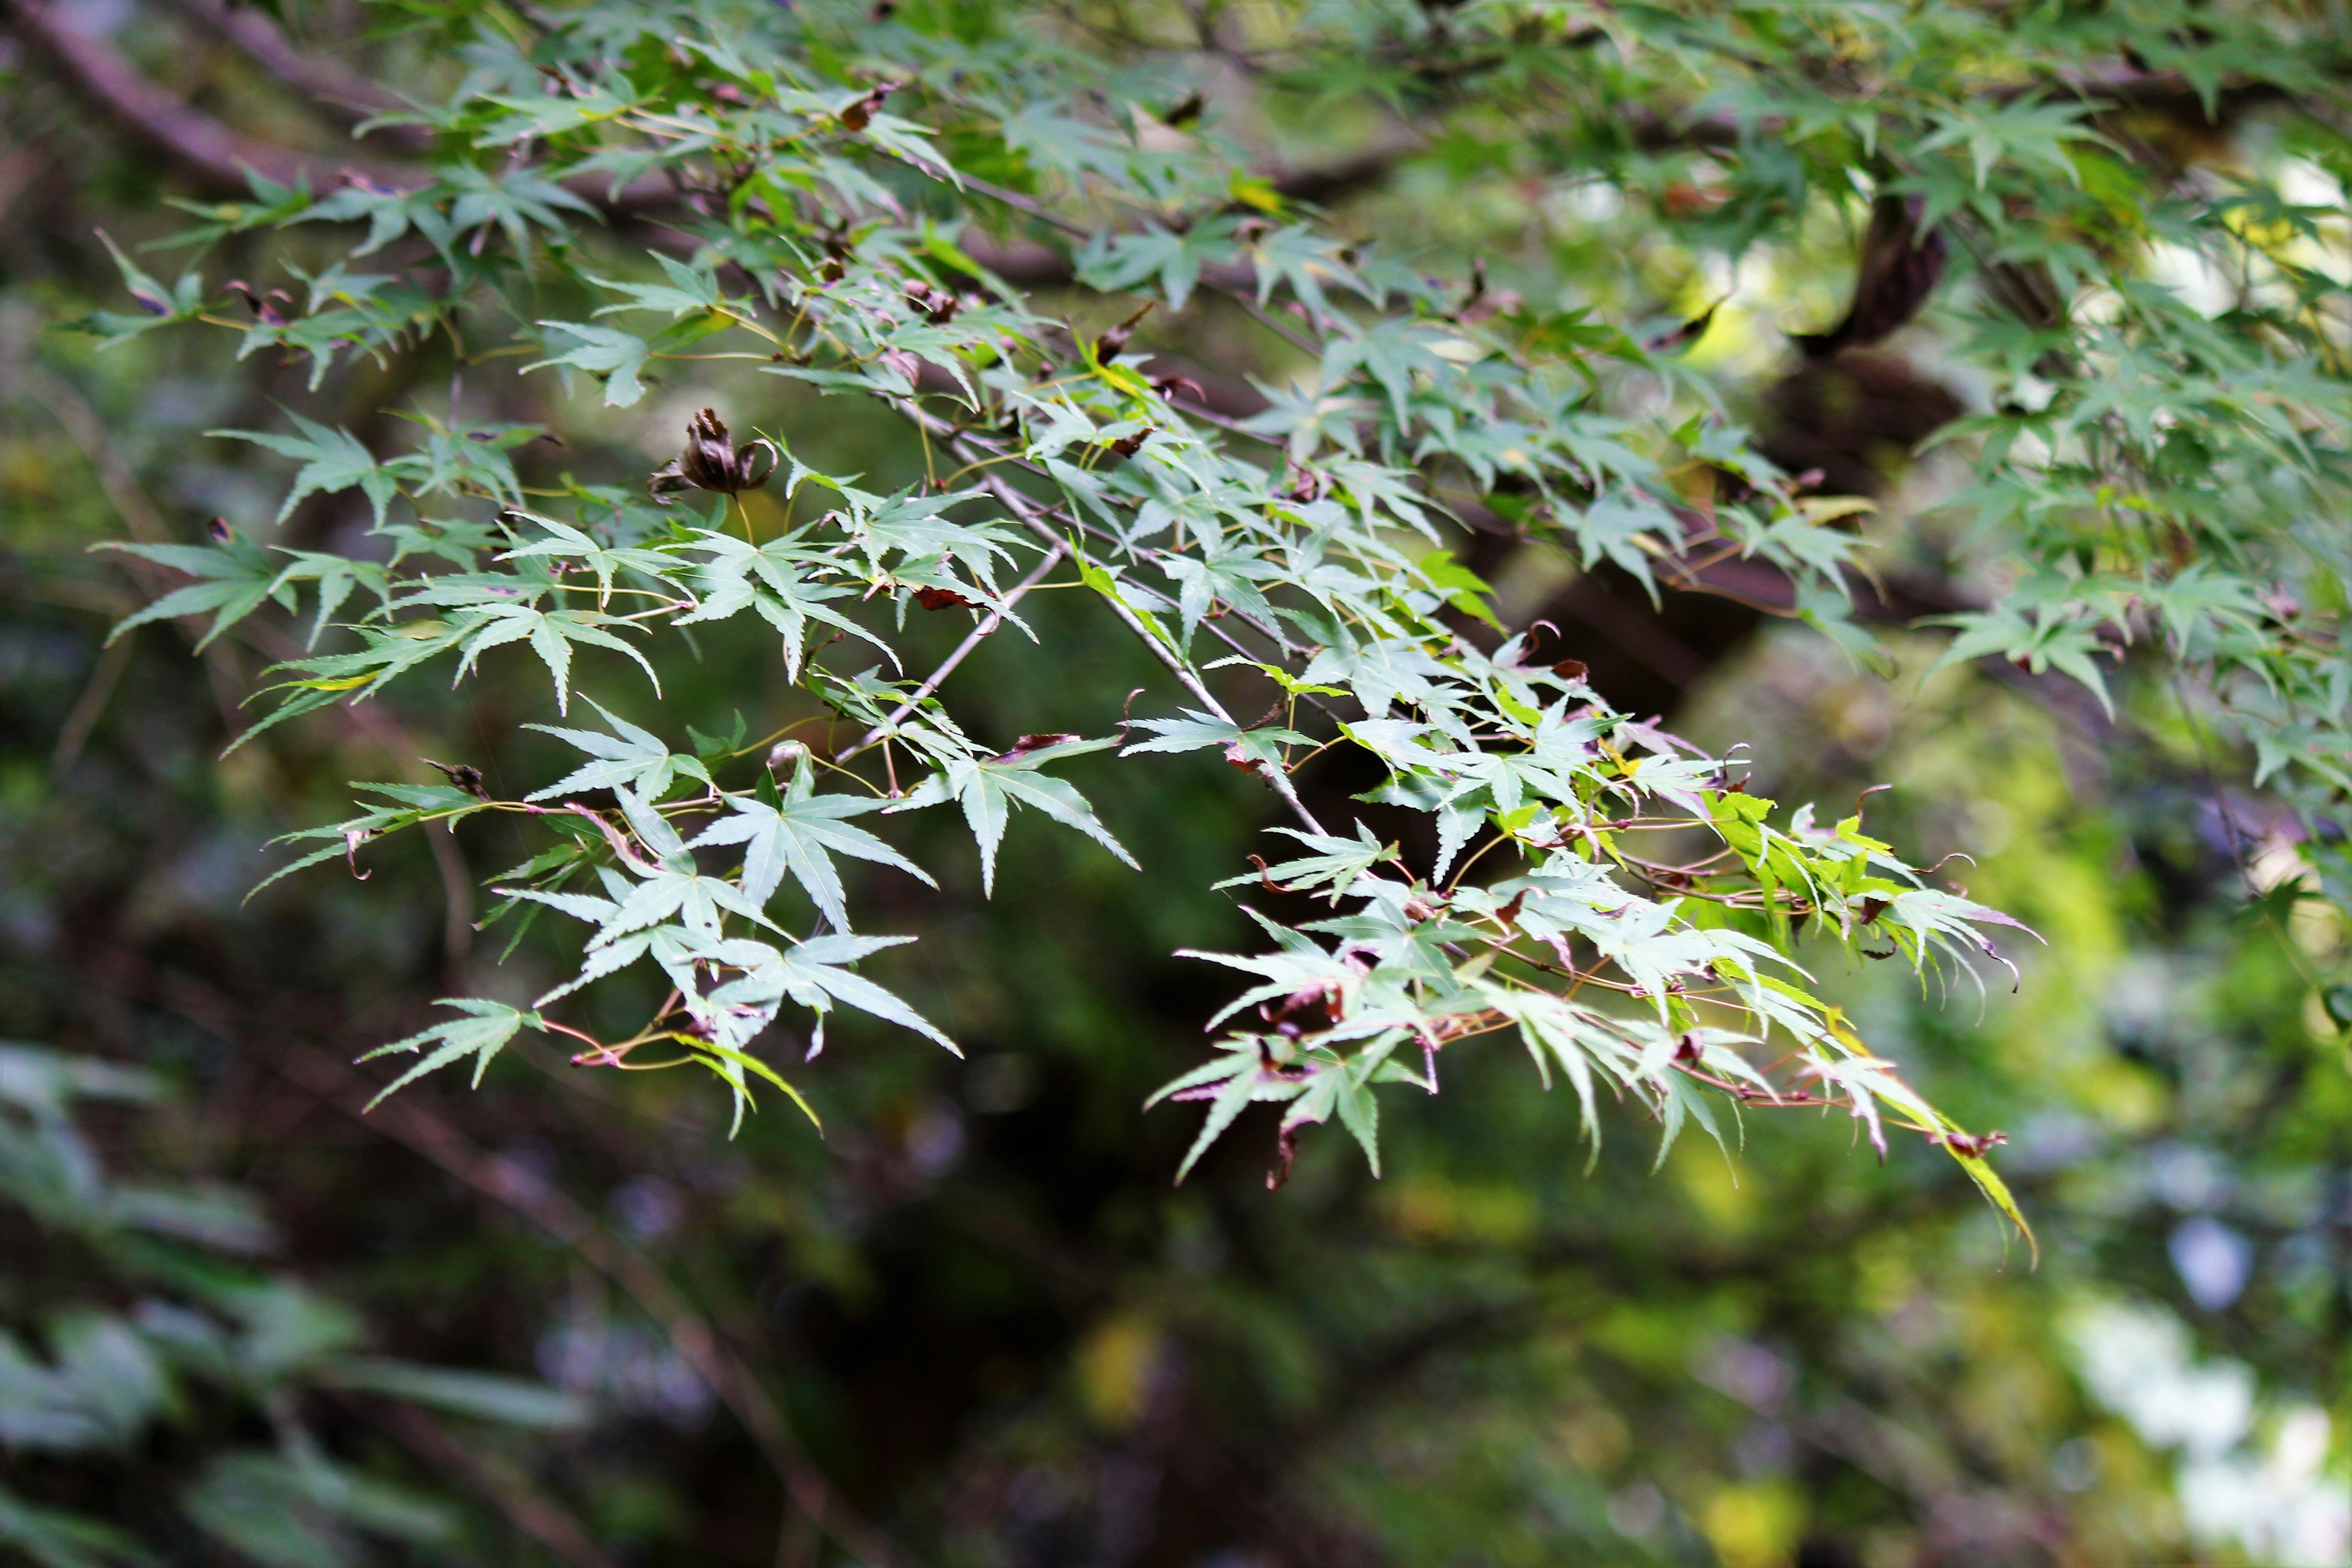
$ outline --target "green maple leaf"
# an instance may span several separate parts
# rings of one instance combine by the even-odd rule
[[[212,611],[215,618],[196,646],[198,651],[271,599],[291,611],[296,596],[265,551],[231,531],[219,545],[199,546],[105,542],[96,547],[137,556],[199,579],[167,594],[121,621],[108,633],[109,644],[141,624]]]
[[[299,433],[299,437],[229,429],[208,429],[207,436],[247,441],[304,463],[276,517],[282,521],[302,500],[315,493],[333,494],[357,487],[369,498],[378,525],[383,523],[388,503],[399,488],[394,471],[379,462],[366,446],[346,429],[327,426],[289,410],[288,414]]]
[[[476,1058],[471,1086],[478,1088],[489,1061],[524,1028],[543,1030],[544,1023],[538,1012],[520,1010],[502,1003],[471,998],[442,998],[435,1005],[457,1008],[462,1016],[438,1024],[405,1038],[379,1047],[358,1058],[362,1063],[388,1054],[427,1052],[423,1058],[369,1100],[368,1109],[415,1079],[469,1056]]]
[[[600,789],[628,788],[648,801],[656,801],[667,792],[677,775],[683,774],[711,783],[705,764],[696,757],[675,754],[659,737],[611,713],[593,699],[588,700],[614,731],[610,735],[534,723],[524,726],[562,739],[590,755],[592,760],[562,780],[525,797],[534,802]]]
[[[538,326],[578,341],[575,346],[558,353],[550,343],[548,356],[520,368],[525,372],[551,366],[572,366],[588,372],[604,379],[605,406],[632,407],[643,397],[644,387],[639,376],[653,351],[644,339],[613,327],[542,319]]]
[[[1131,868],[1140,869],[1134,858],[1100,822],[1082,795],[1069,783],[1036,772],[1045,762],[1101,750],[1116,744],[1112,740],[1030,737],[1046,742],[1036,746],[1019,746],[998,757],[950,761],[904,799],[886,809],[895,812],[954,800],[962,807],[982,858],[984,894],[992,896],[995,859],[1013,805],[1028,805],[1088,836]]]
[[[831,857],[842,855],[895,867],[936,888],[937,884],[924,870],[877,837],[844,820],[886,808],[888,801],[845,795],[817,795],[811,764],[803,755],[785,795],[776,803],[746,796],[729,797],[735,815],[714,823],[691,842],[697,845],[746,845],[741,883],[745,897],[764,907],[789,871],[836,931],[849,930],[843,885]]]

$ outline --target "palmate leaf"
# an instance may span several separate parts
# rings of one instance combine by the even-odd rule
[[[1210,1109],[1173,1177],[1179,1184],[1252,1102],[1297,1102],[1282,1122],[1286,1136],[1307,1123],[1321,1122],[1337,1109],[1378,1173],[1377,1111],[1362,1079],[1350,1079],[1351,1070],[1370,1075],[1378,1064],[1369,1056],[1351,1065],[1327,1052],[1315,1052],[1311,1063],[1271,1058],[1270,1047],[1252,1037],[1239,1049],[1161,1088],[1148,1104],[1174,1096],[1208,1099]]]
[[[547,341],[547,356],[522,367],[523,372],[553,366],[576,367],[602,378],[604,387],[604,404],[608,407],[632,407],[642,399],[645,388],[639,377],[653,351],[646,340],[619,329],[593,323],[541,321],[536,324],[557,338]],[[571,347],[563,347],[561,340],[571,339]]]
[[[1269,727],[1245,731],[1231,721],[1197,710],[1188,710],[1186,718],[1137,720],[1132,727],[1152,731],[1154,739],[1125,744],[1118,753],[1121,757],[1149,752],[1181,752],[1215,747],[1223,748],[1229,763],[1246,770],[1263,766],[1282,767],[1282,747],[1287,744],[1314,745],[1310,737],[1287,728]]]
[[[273,591],[299,583],[312,584],[317,605],[305,647],[313,647],[337,610],[357,591],[363,588],[374,594],[382,604],[391,595],[391,574],[381,563],[316,552],[280,549],[289,559],[271,584]]]
[[[627,111],[633,101],[602,88],[554,96],[486,94],[482,103],[507,110],[509,115],[481,132],[475,139],[476,146],[497,147],[536,137],[556,136],[613,119]]]
[[[936,888],[929,875],[880,838],[844,819],[885,809],[887,799],[816,793],[813,767],[803,754],[782,799],[774,804],[755,797],[730,796],[735,815],[717,821],[691,841],[695,845],[745,845],[741,886],[745,898],[764,907],[789,871],[834,928],[845,932],[851,929],[843,886],[831,857],[838,854],[895,867]]]
[[[1205,544],[1198,555],[1168,552],[1154,563],[1179,584],[1179,615],[1188,643],[1205,616],[1221,602],[1262,625],[1272,625],[1277,617],[1265,596],[1265,584],[1278,577],[1280,570],[1246,547],[1226,547],[1222,539]]]
[[[1353,840],[1281,826],[1269,829],[1301,841],[1316,854],[1271,866],[1263,871],[1229,879],[1215,884],[1219,888],[1249,885],[1270,879],[1301,890],[1327,888],[1334,903],[1375,866],[1399,860],[1398,846],[1378,840],[1360,821]]]
[[[2039,933],[2016,919],[1954,893],[1930,888],[1911,888],[1892,894],[1878,919],[1879,927],[1889,931],[1918,967],[1931,950],[1938,946],[1980,952],[2017,974],[2016,965],[2002,955],[1976,927],[1991,923],[2021,931],[2040,941]]]
[[[368,1357],[353,1357],[334,1363],[322,1379],[332,1386],[365,1392],[499,1425],[549,1430],[577,1428],[586,1422],[589,1413],[579,1397],[531,1380]]]
[[[29,1503],[0,1489],[0,1546],[20,1554],[42,1568],[142,1568],[160,1561],[136,1540],[98,1519]]]
[[[824,576],[840,571],[839,562],[800,542],[810,531],[803,530],[758,546],[719,531],[702,530],[688,548],[705,552],[709,558],[694,571],[693,584],[703,596],[699,605],[670,624],[679,626],[728,619],[749,606],[782,632],[787,679],[798,681],[812,623],[825,626],[868,642],[896,662],[896,653],[870,632],[827,605],[856,592],[845,584],[824,582]]]
[[[542,610],[534,605],[489,599],[485,589],[484,601],[472,605],[457,626],[456,641],[464,651],[453,684],[469,671],[483,651],[515,642],[526,642],[548,670],[554,687],[559,712],[568,712],[572,653],[574,645],[603,647],[622,653],[641,668],[659,695],[659,677],[640,650],[603,627],[615,622],[614,617],[587,609]]]
[[[1001,110],[1001,133],[1004,145],[1039,169],[1052,171],[1074,182],[1091,173],[1123,181],[1128,172],[1130,150],[1122,140],[1091,121],[1077,118],[1051,98],[1039,98]]]
[[[1939,127],[1918,143],[1918,152],[1927,153],[1951,147],[1966,147],[1977,187],[1982,189],[1996,165],[2003,163],[2029,165],[2058,173],[2078,184],[2081,177],[2070,150],[2072,142],[2105,141],[2097,132],[2081,122],[2092,110],[2086,103],[2051,103],[2028,97],[2016,99],[1989,110],[1956,109],[1937,116]]]
[[[724,914],[733,914],[772,930],[774,924],[729,880],[660,865],[637,868],[644,879],[617,901],[589,944],[591,953],[653,928],[675,924],[692,937],[706,941],[719,941]],[[551,901],[554,896],[540,895],[541,901]]]
[[[540,1014],[492,1001],[468,998],[442,998],[435,1005],[457,1009],[461,1016],[362,1054],[360,1063],[387,1055],[425,1053],[424,1057],[367,1102],[369,1110],[392,1093],[424,1076],[470,1056],[476,1060],[470,1087],[478,1088],[489,1062],[525,1027],[542,1031],[545,1024]]]
[[[1189,300],[1205,266],[1233,261],[1239,254],[1234,237],[1239,218],[1223,216],[1195,225],[1181,233],[1160,227],[1123,234],[1108,231],[1092,241],[1078,258],[1080,279],[1092,288],[1113,292],[1133,289],[1147,283],[1155,283],[1171,310],[1181,310]]]
[[[1988,655],[2021,662],[2036,673],[2052,667],[2087,688],[2111,717],[2115,710],[2104,677],[2095,662],[2095,656],[2106,651],[2097,634],[2106,617],[2046,603],[2035,607],[2030,617],[2020,607],[2006,604],[1991,610],[1929,618],[1928,624],[1949,625],[1959,632],[1929,671]]]
[[[493,224],[502,230],[517,256],[530,256],[530,232],[535,226],[559,237],[569,234],[565,211],[596,220],[602,216],[589,202],[529,166],[512,166],[495,173],[461,163],[441,164],[436,173],[441,183],[455,194],[446,218],[452,237]],[[450,247],[443,245],[445,258],[450,254]]]
[[[1276,924],[1245,904],[1243,909],[1276,941],[1280,952],[1254,954],[1232,954],[1180,949],[1177,956],[1198,959],[1261,976],[1264,981],[1229,1002],[1209,1020],[1212,1028],[1255,1003],[1300,996],[1314,997],[1330,1016],[1345,1019],[1358,1011],[1357,999],[1366,983],[1363,968],[1326,949],[1306,934]]]
[[[1130,868],[1140,869],[1134,858],[1102,825],[1082,795],[1067,783],[1035,771],[1046,762],[1107,749],[1117,743],[1109,738],[1090,741],[1071,737],[1034,737],[1048,742],[1033,748],[1024,745],[996,757],[966,760],[952,759],[903,799],[885,808],[891,812],[915,809],[952,799],[961,805],[982,858],[984,894],[992,895],[996,858],[1012,805],[1028,805],[1090,837]]]
[[[678,318],[714,311],[725,301],[715,272],[688,266],[656,251],[652,258],[670,280],[666,284],[614,281],[592,276],[588,280],[609,291],[627,297],[622,301],[598,309],[597,317],[632,310],[652,310]]]
[[[353,629],[363,645],[359,650],[289,661],[273,668],[290,677],[262,690],[279,694],[279,704],[236,737],[227,750],[234,752],[280,723],[347,698],[353,701],[366,700],[404,672],[457,647],[464,634],[439,621],[389,627],[363,623]]]
[[[842,933],[814,938],[782,951],[763,943],[738,940],[714,944],[710,953],[742,968],[746,973],[712,992],[709,1000],[715,1005],[766,1005],[787,999],[824,1016],[836,1002],[919,1033],[960,1057],[962,1053],[954,1041],[888,990],[854,973],[848,966],[876,952],[913,942],[913,937],[863,937]]]
[[[109,644],[140,626],[162,619],[213,612],[213,620],[195,646],[200,651],[265,603],[275,602],[290,612],[295,606],[295,590],[264,550],[232,531],[217,545],[197,546],[105,541],[94,547],[133,555],[199,579],[169,593],[117,623],[107,635]]]
[[[1375,1180],[1382,1174],[1379,1149],[1379,1102],[1366,1081],[1378,1064],[1370,1052],[1353,1061],[1334,1059],[1314,1069],[1284,1116],[1280,1128],[1286,1137],[1304,1126],[1325,1123],[1335,1113],[1360,1148]]]
[[[999,566],[1012,562],[1011,546],[1031,542],[995,520],[960,523],[947,514],[982,497],[978,489],[941,494],[912,490],[886,498],[845,486],[841,491],[850,503],[844,524],[872,571],[880,572],[889,558],[916,561],[937,558],[954,562],[992,596]]]
[[[1269,232],[1252,247],[1258,276],[1258,303],[1266,305],[1277,285],[1287,283],[1295,296],[1314,314],[1322,315],[1329,309],[1323,289],[1328,284],[1363,293],[1364,288],[1340,254],[1346,247],[1329,236],[1318,234],[1307,225],[1292,225]]]
[[[226,429],[207,430],[207,436],[245,441],[303,462],[276,517],[282,521],[303,500],[313,494],[333,494],[357,487],[368,497],[377,524],[383,524],[389,501],[398,493],[399,480],[394,469],[379,463],[372,452],[348,430],[330,427],[289,410],[288,416],[300,432],[298,436]]]
[[[534,524],[551,537],[518,545],[497,557],[500,562],[541,559],[573,563],[595,574],[598,585],[598,610],[608,607],[615,575],[634,572],[643,580],[669,585],[667,574],[677,568],[677,560],[661,551],[648,548],[608,545],[573,525],[509,507],[500,513],[500,522],[509,527],[520,521]]]
[[[614,732],[611,735],[533,723],[523,727],[558,737],[588,754],[593,759],[560,781],[524,797],[532,803],[604,789],[628,789],[648,802],[658,801],[678,775],[696,778],[708,786],[712,783],[707,765],[696,756],[675,754],[657,735],[615,716],[593,699],[587,699]]]

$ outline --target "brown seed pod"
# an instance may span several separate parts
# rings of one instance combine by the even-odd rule
[[[649,476],[647,489],[658,500],[688,489],[702,489],[731,496],[763,487],[782,460],[781,449],[774,441],[762,437],[730,447],[729,428],[713,409],[699,410],[688,426],[687,445],[681,456]],[[768,458],[763,466],[754,460],[763,451]]]

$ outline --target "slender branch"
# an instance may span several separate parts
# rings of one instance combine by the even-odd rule
[[[27,144],[14,147],[0,154],[0,218],[4,218],[20,197],[47,170],[50,160],[48,151],[39,146]]]
[[[378,1409],[384,1423],[401,1443],[435,1468],[453,1477],[495,1503],[517,1531],[534,1540],[572,1568],[613,1568],[612,1560],[600,1552],[583,1526],[510,1464],[500,1462],[454,1437],[425,1412],[413,1405],[383,1401]]]
[[[843,764],[895,731],[896,726],[917,709],[1003,621],[1004,613],[1046,576],[1066,552],[1066,545],[1056,540],[1031,573],[1002,597],[1000,609],[992,610],[898,708],[854,744],[836,753],[835,764]]]
[[[330,58],[310,54],[296,47],[259,8],[250,5],[233,7],[222,0],[167,0],[172,8],[209,31],[231,42],[272,78],[299,91],[349,124],[374,114],[404,108],[402,101],[374,82]],[[415,126],[388,126],[381,129],[421,146],[426,139]]]
[[[249,194],[253,174],[286,185],[308,179],[315,189],[346,174],[359,174],[379,185],[403,190],[418,188],[434,178],[429,170],[361,154],[334,155],[296,149],[235,131],[152,81],[124,55],[100,37],[79,32],[60,19],[64,0],[0,0],[0,29],[12,32],[54,64],[64,79],[125,131],[214,194],[239,198]],[[677,193],[659,175],[646,175],[614,194],[603,177],[591,176],[564,182],[566,187],[615,220],[650,219],[677,205]],[[251,13],[229,13],[241,26]]]
[[[383,1131],[467,1188],[530,1221],[620,1288],[662,1329],[682,1358],[741,1422],[797,1509],[873,1568],[898,1568],[907,1556],[846,1501],[808,1458],[776,1402],[714,1331],[698,1310],[654,1262],[614,1235],[568,1194],[480,1150],[415,1095],[399,1096],[368,1116],[366,1085],[320,1050],[284,1044],[289,1032],[277,1027],[250,1028],[233,1000],[192,976],[152,971],[131,954],[121,953],[110,978],[121,990],[146,995],[195,1020],[319,1100]]]
[[[1242,727],[1181,657],[1130,608],[1113,596],[1103,595],[1105,602],[1142,645],[1167,668],[1208,712],[1237,729]],[[994,473],[982,470],[982,487],[1004,504],[1031,531],[1051,545],[1066,546],[1033,500]],[[1268,763],[1258,770],[1297,818],[1311,832],[1323,836],[1328,832],[1303,802],[1286,772]],[[1083,564],[1085,559],[1073,549],[1073,556]]]
[[[126,668],[136,644],[132,638],[118,638],[104,646],[84,687],[68,713],[51,752],[50,771],[53,778],[61,780],[69,773],[100,721]]]
[[[106,429],[103,418],[68,382],[30,357],[0,360],[0,370],[8,373],[59,425],[93,469],[101,490],[132,538],[143,543],[163,543],[172,540],[173,532]],[[243,682],[231,649],[215,641],[201,652],[208,685],[226,732],[233,737],[245,728],[239,705]],[[91,685],[74,710],[53,753],[53,763],[60,773],[73,762],[101,714],[113,688],[94,675]],[[117,563],[152,602],[164,592],[165,569],[125,554]],[[192,646],[202,640],[205,621],[199,614],[175,618],[175,626]]]
[[[380,179],[400,179],[401,174],[365,158],[330,158],[300,152],[234,131],[149,80],[128,58],[100,37],[77,30],[63,19],[64,6],[52,0],[0,0],[0,21],[56,66],[69,83],[99,105],[127,131],[210,187],[235,195],[249,191],[248,173],[285,184],[309,177],[315,182],[349,169]]]

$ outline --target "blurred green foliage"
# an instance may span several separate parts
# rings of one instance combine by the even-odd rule
[[[419,683],[362,721],[297,722],[221,758],[306,615],[191,654],[171,622],[110,644],[109,626],[179,582],[89,546],[131,537],[193,542],[225,513],[258,536],[288,466],[203,432],[283,428],[272,401],[390,450],[396,410],[449,412],[447,364],[354,360],[313,387],[310,364],[151,331],[104,353],[55,324],[123,303],[101,229],[152,270],[157,188],[219,195],[125,125],[19,29],[9,36],[0,150],[0,1036],[49,1044],[0,1059],[0,1548],[51,1563],[261,1561],[1714,1563],[1728,1568],[2344,1561],[2352,1206],[2341,916],[2297,896],[2292,837],[2161,663],[2142,655],[2107,671],[2114,721],[2051,680],[1996,661],[1938,664],[1948,641],[1887,635],[1891,673],[1720,600],[1653,612],[1646,595],[1534,540],[1476,561],[1515,626],[1549,617],[1608,695],[1715,750],[1749,746],[1759,787],[1827,804],[1894,784],[1867,805],[1872,832],[1929,861],[1952,849],[1970,897],[2032,924],[2015,992],[1923,991],[1905,964],[1801,954],[1883,1053],[1964,1124],[2010,1134],[2000,1159],[2042,1239],[2024,1253],[1949,1162],[1915,1141],[1883,1163],[1837,1121],[1750,1115],[1733,1156],[1685,1140],[1653,1172],[1654,1132],[1611,1117],[1595,1152],[1564,1085],[1545,1093],[1514,1051],[1446,1061],[1444,1090],[1386,1126],[1384,1175],[1334,1137],[1266,1192],[1262,1142],[1216,1149],[1171,1187],[1193,1125],[1181,1110],[1139,1112],[1229,994],[1176,949],[1245,950],[1255,939],[1213,883],[1265,845],[1277,804],[1214,753],[1069,768],[1147,879],[1032,815],[985,899],[961,824],[919,814],[892,839],[942,885],[842,863],[856,909],[921,939],[871,970],[964,1045],[961,1062],[899,1032],[838,1022],[797,1081],[824,1118],[824,1141],[772,1096],[731,1142],[727,1106],[685,1075],[580,1072],[523,1038],[488,1069],[359,1110],[390,1076],[341,1064],[426,1022],[441,994],[518,1004],[563,977],[564,952],[535,929],[502,966],[477,882],[536,847],[495,821],[366,851],[364,883],[331,864],[246,900],[273,837],[348,811],[346,779],[435,780],[421,758],[477,765],[516,797],[579,758],[524,726],[552,720],[544,672],[506,664],[457,693]],[[1832,225],[1769,227],[1649,149],[1603,184],[1557,180],[1507,76],[1433,109],[1431,136],[1359,184],[1325,195],[1361,231],[1536,298],[1565,279],[1612,320],[1697,316],[1738,279],[1692,354],[1761,428],[1853,468],[1900,551],[1961,480],[1870,416],[1964,380],[1954,323],[1932,316],[1825,392],[1791,375],[1773,326],[1833,317],[1855,245]],[[913,482],[925,456],[887,414],[751,377],[701,374],[640,405],[467,383],[476,419],[562,415],[564,448],[517,448],[532,480],[636,486],[700,403],[758,407],[799,456],[881,490]],[[954,679],[955,712],[978,735],[1097,731],[1158,668],[1087,595],[1024,602],[1041,641],[991,637]],[[335,112],[200,6],[94,6],[83,37],[273,144],[336,146]],[[454,1424],[443,1438],[319,1369],[396,1363],[540,1377],[593,1419],[527,1437]],[[797,717],[772,640],[739,624],[664,666],[664,708],[752,734]],[[384,7],[443,30],[378,35],[332,6],[286,7],[299,58],[429,84],[492,7]],[[1408,49],[1269,89],[1275,152],[1311,168],[1361,146]],[[250,1335],[258,1300],[299,1301],[334,1331],[296,1376],[228,1380],[169,1360],[165,1310]],[[152,1216],[234,1184],[246,1205],[204,1211],[236,1261],[123,1247],[112,1217],[67,1212],[43,1171],[91,1159]],[[1220,367],[1283,361],[1213,301],[1140,344]],[[230,235],[207,266],[278,288],[332,251]],[[309,500],[279,542],[358,552],[370,508],[358,493]],[[583,1020],[616,1037],[659,1004],[658,982],[590,993]],[[45,1443],[16,1413],[121,1413],[114,1438]],[[136,1397],[75,1381],[106,1342],[154,1371]],[[1425,44],[1444,8],[1363,6],[1353,25]],[[983,37],[992,8],[902,5],[898,25]],[[134,1084],[152,1106],[64,1103],[39,1085]],[[915,656],[944,654],[969,622],[908,619]],[[663,710],[616,679],[599,698],[655,724]]]

